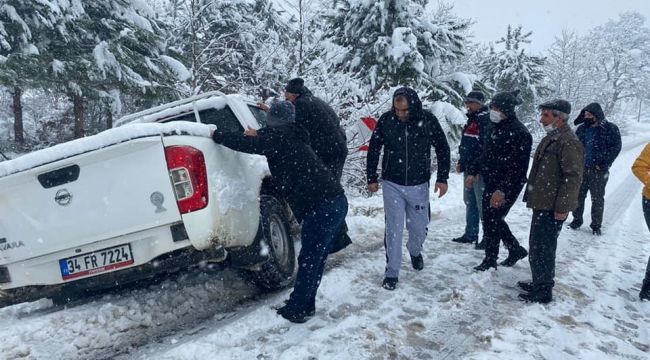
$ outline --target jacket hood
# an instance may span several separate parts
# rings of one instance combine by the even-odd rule
[[[409,112],[413,115],[417,115],[421,113],[423,108],[422,103],[420,99],[415,90],[408,87],[403,87],[398,89],[394,92],[391,110],[394,116],[395,114],[394,101],[397,96],[404,96],[408,99],[409,107]]]
[[[599,123],[603,123],[606,120],[605,115],[599,103],[591,103],[581,110],[580,114],[578,116],[574,121],[574,125],[579,125],[585,122],[584,114],[588,111],[595,116]]]

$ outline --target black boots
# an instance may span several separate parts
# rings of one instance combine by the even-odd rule
[[[545,304],[552,302],[552,287],[548,286],[538,286],[532,288],[530,292],[525,293],[521,293],[517,296],[521,301],[538,303]]]
[[[388,277],[384,278],[382,285],[383,288],[389,290],[395,290],[396,287],[398,282],[398,278],[395,278]]]
[[[307,310],[301,311],[292,306],[287,304],[277,310],[277,314],[278,314],[287,320],[294,323],[304,323],[315,314],[315,308]]]
[[[530,292],[534,290],[534,286],[532,281],[519,281],[518,283],[517,281],[517,286],[523,290],[523,291]]]
[[[491,259],[487,257],[483,259],[482,263],[475,267],[474,268],[475,271],[485,271],[491,268],[497,269],[497,264],[496,259]]]
[[[570,228],[574,230],[580,228],[583,222],[575,219],[567,226]]]
[[[475,248],[475,249],[480,250],[485,250],[486,248],[486,243],[485,239],[480,240],[482,241],[476,243]]]
[[[593,235],[600,236],[602,235],[601,229],[599,228],[596,228],[592,229],[592,231]]]
[[[469,237],[465,235],[461,235],[463,236],[457,238],[453,238],[452,241],[458,243],[467,243],[467,244],[476,242],[476,240]]]
[[[421,254],[417,256],[411,256],[411,259],[412,265],[414,269],[419,271],[423,269],[424,265],[423,262],[423,258]]]
[[[641,290],[639,294],[639,298],[642,300],[649,300],[650,302],[650,279],[647,279],[643,281],[643,284]]]
[[[515,265],[518,261],[526,257],[528,254],[527,250],[521,246],[518,247],[510,251],[508,256],[505,260],[500,263],[502,266],[511,267]]]

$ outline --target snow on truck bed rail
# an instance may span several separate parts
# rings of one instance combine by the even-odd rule
[[[98,134],[78,139],[26,154],[18,158],[0,163],[0,177],[6,176],[42,165],[113,145],[133,139],[152,136],[187,135],[209,137],[214,125],[208,125],[197,123],[179,121],[162,124],[154,123],[129,125],[107,130]]]

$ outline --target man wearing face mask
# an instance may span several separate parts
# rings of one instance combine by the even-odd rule
[[[540,122],[547,133],[536,149],[523,200],[533,211],[529,241],[529,259],[533,281],[518,282],[518,286],[526,292],[519,294],[519,300],[528,302],[549,303],[552,299],[552,290],[554,283],[557,240],[563,224],[569,213],[577,207],[579,187],[582,181],[583,165],[583,150],[582,145],[567,123],[571,109],[570,102],[559,99],[544,103],[539,106],[541,113]]]
[[[574,122],[575,125],[580,125],[576,131],[576,135],[582,143],[584,148],[584,172],[578,200],[578,206],[573,212],[573,221],[568,225],[572,229],[578,229],[583,223],[584,202],[588,191],[590,192],[592,201],[591,216],[591,222],[590,226],[594,235],[601,235],[601,229],[603,217],[605,189],[609,175],[609,169],[621,150],[621,135],[617,126],[606,119],[601,107],[598,103],[591,103],[584,108]]]
[[[459,147],[459,159],[457,165],[457,172],[465,172],[467,168],[472,164],[479,160],[482,151],[489,132],[490,123],[488,107],[484,105],[484,96],[481,92],[475,91],[471,91],[464,100],[467,111],[467,122],[463,129],[462,136]],[[466,222],[465,231],[463,235],[457,238],[451,240],[460,243],[476,243],[476,248],[484,250],[485,242],[478,243],[479,227],[481,216],[481,205],[484,186],[483,179],[479,176],[477,180],[471,188],[465,188],[463,197],[466,208]],[[468,175],[465,173],[465,179]]]
[[[485,257],[480,265],[473,268],[477,271],[485,271],[491,268],[496,268],[500,241],[504,243],[509,252],[508,257],[500,264],[509,267],[514,266],[516,262],[527,256],[527,250],[521,246],[508,227],[505,218],[514,204],[526,181],[526,174],[529,164],[532,141],[532,137],[527,129],[518,119],[515,113],[515,106],[522,104],[522,100],[518,97],[519,91],[503,92],[495,94],[490,104],[490,119],[493,124],[484,149],[479,160],[468,167],[465,185],[469,188],[473,187],[477,176],[482,176],[485,183],[482,205],[484,237],[486,242]]]

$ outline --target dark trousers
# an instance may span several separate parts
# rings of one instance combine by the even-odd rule
[[[348,235],[348,228],[347,224],[344,219],[343,224],[339,233],[336,238],[332,247],[332,254],[348,246],[352,242]],[[336,181],[340,183],[341,182],[343,170],[345,162],[345,157],[326,162],[324,163],[334,176]]]
[[[534,210],[531,222],[531,227],[529,241],[529,261],[531,269],[533,284],[537,287],[553,287],[554,283],[557,240],[564,222],[554,218],[554,211],[550,210]]]
[[[490,200],[494,191],[484,191],[482,204],[484,240],[486,243],[486,248],[485,250],[486,258],[495,260],[498,258],[500,241],[502,241],[508,250],[511,251],[519,247],[519,243],[510,230],[505,220],[505,218],[516,201],[519,194],[523,186],[515,192],[506,195],[506,201],[504,205],[498,208],[494,208],[490,207]]]
[[[643,197],[642,203],[644,216],[646,224],[650,230],[650,199]],[[646,270],[644,282],[650,283],[650,258],[649,258]]]
[[[609,175],[609,171],[605,170],[597,170],[593,168],[586,168],[583,176],[583,180],[579,191],[578,206],[572,213],[574,221],[578,221],[582,225],[585,200],[588,191],[591,195],[592,204],[591,213],[591,223],[590,227],[593,229],[600,229],[602,225],[604,205],[605,190]]]
[[[287,305],[299,312],[306,312],[314,308],[316,295],[323,273],[327,257],[331,246],[343,223],[348,210],[348,204],[345,195],[339,195],[320,204],[301,216],[302,221],[301,248],[298,258],[298,270],[294,288]]]

